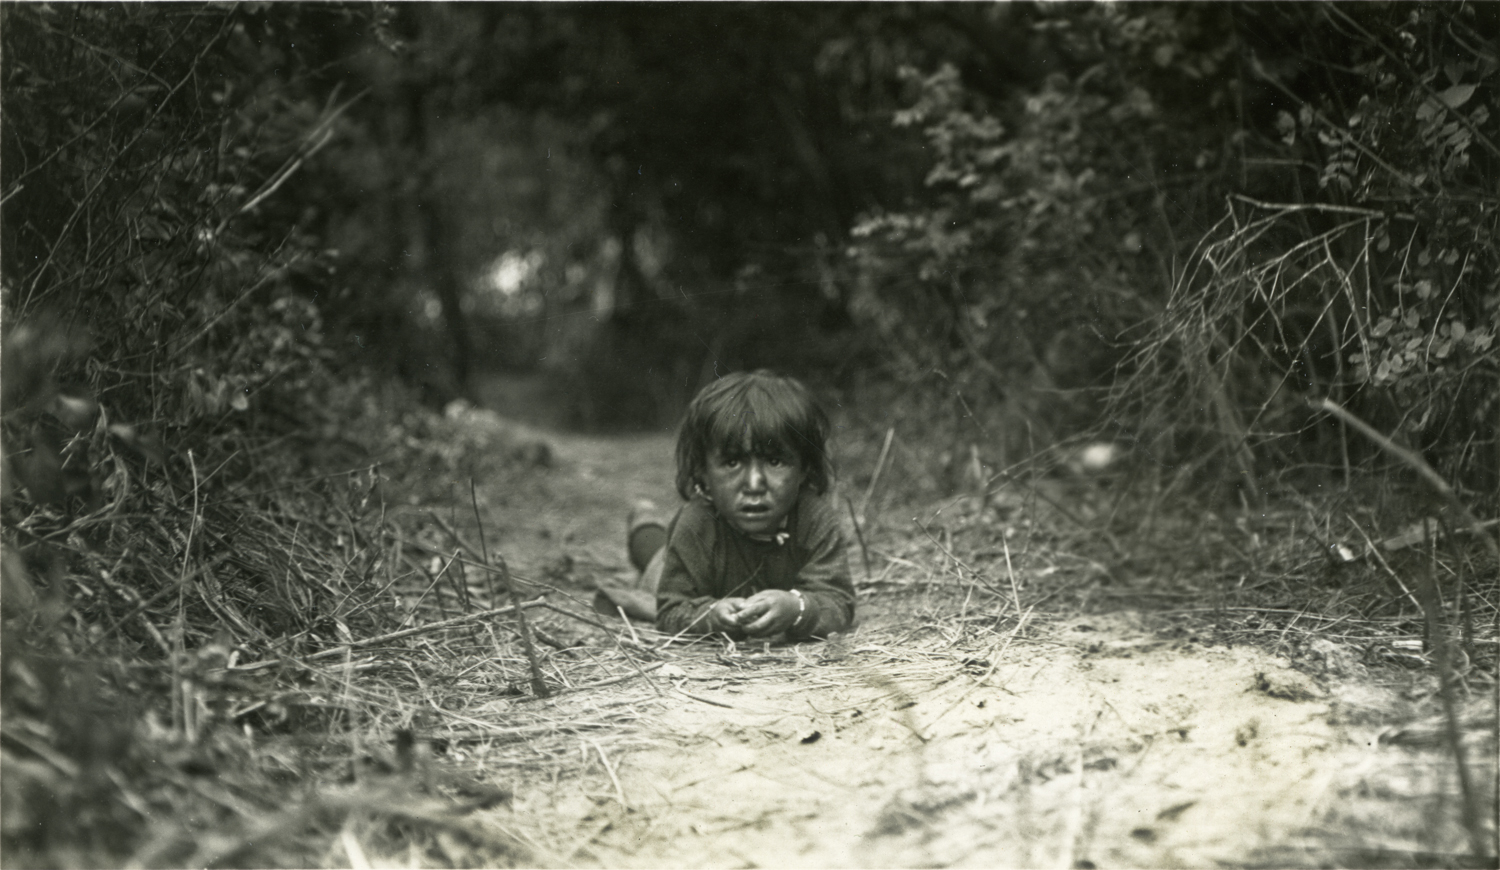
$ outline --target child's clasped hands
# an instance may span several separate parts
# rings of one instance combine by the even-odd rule
[[[720,631],[733,634],[739,632],[752,638],[767,637],[783,633],[795,623],[803,608],[796,594],[784,590],[769,589],[758,592],[748,598],[732,597],[721,599],[710,608],[709,617],[713,631]]]

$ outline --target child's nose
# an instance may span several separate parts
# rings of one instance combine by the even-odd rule
[[[751,491],[758,491],[765,488],[766,480],[765,467],[759,459],[752,459],[747,463],[746,474],[746,488]]]

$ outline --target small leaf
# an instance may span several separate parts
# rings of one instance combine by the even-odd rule
[[[1373,337],[1382,337],[1389,333],[1394,326],[1394,321],[1388,317],[1382,317],[1377,323],[1372,330]]]
[[[1462,340],[1468,332],[1467,328],[1462,322],[1454,320],[1451,325],[1451,335],[1456,340]]]
[[[1439,93],[1438,97],[1447,108],[1456,109],[1460,107],[1473,96],[1476,86],[1472,84],[1461,84],[1452,86]]]
[[[1276,121],[1276,126],[1281,139],[1286,145],[1291,145],[1295,143],[1297,123],[1291,114],[1283,110],[1279,112]]]

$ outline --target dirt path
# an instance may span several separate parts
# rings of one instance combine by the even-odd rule
[[[1128,610],[1068,617],[975,610],[960,619],[960,600],[896,573],[861,590],[862,625],[849,635],[824,644],[669,647],[653,672],[606,695],[576,693],[543,702],[558,721],[585,721],[605,708],[630,712],[607,741],[579,737],[576,764],[550,781],[517,782],[517,798],[493,822],[527,842],[533,862],[550,866],[695,867],[806,866],[1419,866],[1456,863],[1465,849],[1452,760],[1441,748],[1436,721],[1411,721],[1423,700],[1431,710],[1431,681],[1420,675],[1399,681],[1370,675],[1354,651],[1320,641],[1296,663],[1253,646],[1223,646],[1184,618]],[[559,560],[572,560],[580,582],[624,571],[623,516],[635,498],[672,504],[670,435],[599,439],[514,426],[518,434],[550,444],[551,466],[516,491],[486,491],[492,519],[504,528],[513,563],[534,574]],[[1477,726],[1470,739],[1485,790],[1494,793],[1494,733]]]

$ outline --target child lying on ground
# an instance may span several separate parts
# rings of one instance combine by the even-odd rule
[[[673,635],[722,633],[734,639],[784,636],[795,641],[846,631],[853,621],[854,592],[847,562],[844,536],[828,494],[832,470],[826,451],[829,420],[801,382],[764,371],[728,375],[706,386],[692,401],[680,429],[676,448],[677,490],[686,502],[667,525],[645,514],[632,517],[627,535],[632,561],[641,572],[641,587],[656,594],[656,627]]]

